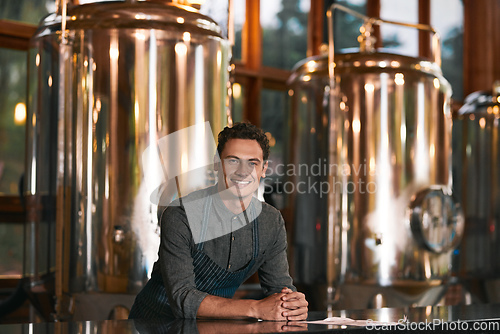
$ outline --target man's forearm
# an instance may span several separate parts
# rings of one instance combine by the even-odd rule
[[[230,299],[211,295],[207,295],[203,300],[200,305],[197,313],[197,317],[220,318],[246,318],[251,317],[256,318],[258,317],[254,310],[256,306],[257,301],[248,299]]]
[[[283,302],[281,298],[286,294],[284,293],[276,293],[261,300],[241,299],[237,300],[224,298],[211,295],[206,296],[201,303],[197,313],[197,317],[224,318],[245,318],[250,317],[265,320],[286,321],[286,317],[283,313],[287,310],[282,306]]]

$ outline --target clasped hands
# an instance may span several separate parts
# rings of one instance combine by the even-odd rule
[[[295,321],[306,320],[308,313],[308,304],[303,293],[295,292],[288,288],[283,288],[280,293],[276,293],[259,301],[258,300],[257,309],[258,318],[263,320],[282,321]]]

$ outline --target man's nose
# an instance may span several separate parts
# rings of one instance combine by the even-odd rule
[[[237,171],[236,169],[236,174],[241,176],[245,176],[250,175],[253,171],[253,166],[252,166],[247,163],[243,163],[239,164]]]

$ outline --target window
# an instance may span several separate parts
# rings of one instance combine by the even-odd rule
[[[415,24],[420,23],[431,25],[439,34],[441,38],[441,54],[443,75],[450,83],[453,89],[453,100],[458,101],[463,101],[463,74],[464,70],[463,61],[464,9],[463,0],[458,0],[340,0],[335,2],[343,5],[363,14],[392,21]],[[416,28],[408,28],[390,24],[382,24],[375,34],[381,41],[377,45],[383,47],[385,51],[412,57],[430,57],[430,34],[424,31],[420,33]],[[337,11],[334,16],[335,44],[335,51],[339,52],[348,48],[359,47],[356,38],[359,34],[359,28],[362,23],[360,19],[348,14]],[[327,42],[327,36],[324,36],[324,41]]]
[[[418,30],[414,28],[409,28],[391,24],[382,24],[380,27],[380,33],[383,47],[389,52],[406,55],[413,57],[418,57],[418,50],[419,44],[418,35]],[[380,17],[385,20],[414,24],[418,23],[418,0],[407,0],[403,1],[393,0],[382,0],[381,3]]]
[[[442,45],[442,66],[443,74],[453,87],[453,98],[458,101],[463,100],[463,38],[464,28],[463,24],[464,18],[464,10],[462,0],[433,0],[431,3],[431,25],[440,33]],[[446,12],[446,16],[438,14]]]
[[[310,2],[303,0],[286,0],[284,1],[262,1],[260,11],[260,20],[263,32],[262,47],[262,65],[284,69],[291,70],[296,63],[306,57],[307,51],[307,18]]]
[[[26,89],[27,67],[27,55],[25,51],[0,48],[0,88],[0,100],[3,101],[0,112],[0,195],[19,195],[19,182],[24,170],[25,120],[26,122]]]
[[[1,103],[0,108],[0,253],[7,256],[0,266],[0,279],[20,278],[22,274],[22,267],[24,250],[23,236],[25,217],[25,211],[19,196],[19,184],[25,168],[25,159],[24,155],[27,81],[27,54],[29,38],[36,32],[36,26],[42,17],[46,15],[53,1],[33,1],[23,0],[13,1],[1,0],[0,13],[0,99]]]

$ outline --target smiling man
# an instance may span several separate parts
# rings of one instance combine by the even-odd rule
[[[215,186],[194,192],[173,202],[161,215],[161,241],[158,260],[154,266],[151,279],[137,297],[130,313],[130,318],[192,318],[199,317],[222,318],[240,318],[247,317],[278,321],[293,321],[306,319],[308,310],[304,294],[296,291],[288,271],[286,235],[283,219],[279,211],[255,197],[261,178],[265,176],[268,164],[269,142],[262,130],[248,123],[238,123],[231,127],[227,127],[219,134],[217,150],[219,158],[214,159],[215,169],[218,173],[218,181]],[[259,300],[232,299],[237,288],[256,271],[266,298]]]

